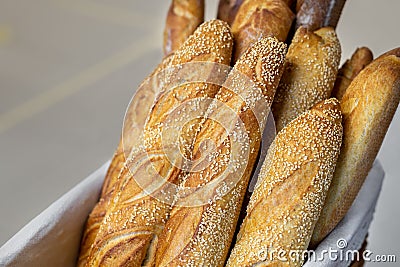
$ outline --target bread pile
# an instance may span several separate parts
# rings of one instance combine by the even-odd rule
[[[217,20],[204,22],[204,0],[173,0],[168,12],[164,35],[164,59],[138,89],[135,96],[139,101],[132,101],[125,118],[123,134],[106,176],[99,201],[90,214],[84,229],[77,266],[300,266],[305,262],[303,257],[288,257],[285,262],[270,251],[289,253],[315,247],[331,232],[350,207],[366,177],[378,152],[400,99],[400,48],[392,50],[373,60],[371,51],[365,47],[357,49],[351,58],[339,69],[341,50],[335,28],[345,1],[220,0]],[[271,109],[275,121],[276,135],[264,160],[258,155]],[[250,193],[248,186],[256,165],[261,159],[262,164],[254,191]],[[169,125],[174,122],[181,122],[178,135]]]

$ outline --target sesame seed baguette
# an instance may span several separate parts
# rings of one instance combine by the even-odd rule
[[[185,41],[195,30],[204,20],[204,9],[205,7],[204,0],[172,0],[167,15],[164,31],[163,46],[164,54],[168,55],[173,52],[181,46]]]
[[[290,121],[294,119],[317,103],[329,97],[333,88],[337,73],[341,54],[341,50],[339,41],[333,28],[328,27],[322,28],[314,32],[306,30],[306,28],[300,27],[296,32],[291,44],[290,44],[286,58],[285,69],[281,80],[272,106],[272,111],[274,116],[277,131],[279,131],[287,125]]]
[[[158,73],[170,66],[172,53],[187,39],[204,20],[204,1],[195,0],[197,1],[172,1],[167,17],[166,26],[164,32],[164,51],[166,56],[149,77],[156,73]],[[96,236],[100,224],[105,214],[109,200],[113,192],[114,185],[125,162],[124,145],[121,139],[112,159],[104,181],[99,201],[90,214],[86,223],[82,239],[78,266],[84,266],[88,255],[90,247]],[[128,135],[134,138],[125,137],[125,147],[131,150],[136,144],[138,134],[135,131],[143,128],[144,123],[150,109],[158,92],[148,90],[135,93],[141,95],[140,107],[131,110],[131,114],[127,114],[133,119],[127,119],[126,122],[133,121],[134,127],[129,127],[133,132]],[[160,87],[153,87],[152,89],[156,90]]]
[[[350,84],[353,79],[358,75],[361,70],[365,68],[373,59],[373,55],[371,50],[366,47],[360,47],[362,48],[357,48],[351,57],[351,59],[346,61],[343,65],[339,70],[332,93],[332,97],[334,97],[341,100],[346,90]]]
[[[336,28],[343,8],[345,4],[346,0],[298,0],[296,7],[296,29],[302,26],[312,31],[316,30],[320,28],[329,26],[335,28]]]
[[[90,213],[84,228],[78,261],[78,266],[85,266],[87,258],[89,255],[91,246],[94,242],[101,223],[104,217],[111,198],[113,194],[118,177],[125,163],[125,159],[124,148],[129,150],[139,145],[137,137],[141,134],[137,131],[143,128],[148,114],[151,108],[155,98],[161,88],[157,86],[149,86],[143,87],[139,86],[139,88],[136,92],[136,96],[140,99],[140,108],[130,108],[125,119],[125,130],[130,130],[129,134],[125,135],[123,140],[121,139],[112,159],[104,180],[100,197],[98,202]],[[162,61],[149,76],[150,77],[166,69],[171,66],[172,57],[168,56],[162,60]],[[142,84],[146,83],[146,79]]]
[[[245,0],[243,2],[238,10],[232,25],[232,31],[235,40],[234,55],[234,62],[255,42],[262,37],[275,36],[280,41],[285,41],[290,29],[293,20],[295,16],[287,4],[288,1],[278,0]]]
[[[179,166],[182,161],[171,162],[163,146],[160,134],[164,129],[163,124],[170,113],[184,102],[194,98],[214,97],[220,86],[199,82],[194,83],[184,83],[163,92],[157,96],[157,100],[153,106],[147,119],[142,137],[142,145],[135,148],[131,153],[120,175],[113,198],[101,225],[89,257],[87,266],[140,266],[144,264],[151,264],[153,255],[152,251],[157,242],[158,235],[167,219],[170,208],[169,203],[160,201],[158,197],[174,198],[162,190],[168,188],[168,182],[175,183],[180,171]],[[203,61],[229,65],[231,56],[233,39],[228,26],[224,21],[212,20],[202,24],[196,30],[175,53],[172,57],[171,65],[175,66],[187,63]],[[213,68],[198,69],[198,74],[205,78],[212,74]],[[198,126],[196,121],[192,123],[191,133],[187,132],[187,136],[195,134]],[[152,195],[148,194],[154,184],[159,186]],[[174,75],[178,76],[182,68],[178,67]],[[163,184],[159,184],[161,175],[162,180]],[[168,139],[171,136],[162,136]]]
[[[219,3],[218,7],[217,18],[227,22],[230,25],[232,25],[234,19],[240,6],[244,0],[220,0]]]
[[[171,212],[171,216],[160,236],[156,252],[156,266],[223,266],[232,240],[242,203],[250,176],[257,157],[261,139],[261,134],[265,120],[283,69],[284,57],[286,53],[286,45],[275,38],[268,37],[261,39],[242,55],[215,98],[216,106],[218,101],[224,106],[230,108],[233,113],[227,113],[221,108],[215,108],[212,104],[209,109],[211,115],[206,121],[196,138],[193,150],[193,158],[200,160],[192,168],[190,172],[183,173],[180,196]],[[228,134],[230,130],[225,128],[216,118],[222,118],[223,121],[236,126],[240,119],[243,123],[249,139],[239,136],[235,139]],[[216,150],[204,156],[203,144],[208,140],[214,140]],[[238,163],[230,161],[230,153],[236,153],[240,154],[245,150],[249,152],[248,158],[241,158]],[[254,81],[254,86],[245,86],[242,74]],[[232,167],[239,165],[243,166],[243,172],[239,177]],[[262,98],[266,105],[263,109],[259,110],[256,104]],[[243,144],[243,150],[236,151],[232,142]],[[226,170],[228,174],[222,182],[216,182],[223,175]],[[186,188],[191,188],[195,190],[185,194]],[[260,124],[256,117],[258,112],[260,117]],[[214,182],[214,186],[203,190]],[[205,165],[204,170],[197,167]],[[228,190],[224,186],[233,186]]]
[[[313,234],[311,245],[316,246],[332,230],[348,211],[372,166],[400,100],[400,55],[387,55],[373,61],[356,76],[346,91],[341,101],[343,116],[344,135],[343,143],[334,176],[327,197],[326,202]],[[400,47],[396,50],[400,53]]]
[[[278,133],[269,150],[258,177],[258,181],[247,208],[247,214],[238,234],[237,239],[226,266],[301,266],[303,260],[299,258],[290,259],[289,252],[293,250],[301,251],[306,250],[315,224],[322,208],[331,180],[340,148],[342,135],[341,114],[338,99],[329,99],[321,102],[292,121]],[[280,260],[280,256],[286,256],[288,261],[284,262]]]

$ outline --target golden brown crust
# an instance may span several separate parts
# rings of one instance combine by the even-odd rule
[[[272,106],[277,131],[281,130],[284,126],[317,103],[329,97],[336,78],[341,52],[339,42],[334,30],[329,27],[320,29],[314,32],[309,31],[301,26],[297,31],[288,50],[285,65],[285,69]]]
[[[234,124],[240,119],[249,135],[248,139],[239,136],[237,141],[229,138],[228,134],[229,130],[225,128],[216,119],[207,119],[195,140],[193,151],[193,159],[202,159],[192,167],[191,172],[184,172],[181,187],[181,197],[173,208],[169,219],[160,237],[157,249],[156,266],[223,266],[228,252],[237,221],[249,178],[255,162],[260,143],[260,132],[259,123],[253,109],[259,99],[265,99],[267,106],[270,106],[283,69],[284,56],[286,52],[286,45],[274,38],[267,37],[260,40],[246,52],[240,58],[216,97],[216,104],[219,100],[222,105],[230,108],[236,116],[226,115],[222,108],[209,108],[211,118],[221,118]],[[243,164],[244,172],[230,190],[224,194],[219,194],[222,184],[228,184],[236,174],[230,171],[223,183],[213,186],[210,194],[206,194],[201,190],[212,181],[219,179],[223,172],[234,165],[229,159],[231,153],[235,153],[231,142],[245,143],[248,140],[249,159],[238,164]],[[211,159],[207,156],[202,158],[202,145],[207,139],[215,142],[216,151]],[[242,86],[243,78],[242,74],[254,81],[255,87]],[[188,187],[197,189],[190,194],[184,194]],[[203,164],[207,166],[203,169],[196,169]],[[194,206],[195,201],[203,203]],[[240,96],[245,95],[246,103]],[[267,115],[264,109],[263,117]]]
[[[336,28],[339,19],[346,0],[301,0],[297,1],[296,10],[297,11],[296,18],[296,29],[302,26],[312,31],[316,30],[320,28],[329,26],[335,28]]]
[[[148,255],[145,264],[151,265],[152,261],[150,254],[157,242],[157,236],[161,230],[168,216],[170,204],[159,201],[157,194],[163,195],[164,185],[160,187],[153,196],[143,191],[143,188],[148,189],[159,175],[167,181],[176,182],[180,169],[172,165],[163,149],[159,133],[163,130],[162,123],[171,111],[184,102],[196,97],[213,97],[220,87],[199,82],[190,84],[183,84],[159,94],[146,122],[142,140],[137,141],[145,145],[134,148],[121,173],[111,204],[101,225],[92,250],[89,257],[90,266],[106,265],[115,266],[140,266]],[[226,23],[218,20],[203,23],[173,55],[171,65],[176,65],[199,61],[213,62],[228,65],[232,50],[232,36]],[[138,184],[137,181],[144,178],[147,184]]]
[[[350,84],[353,79],[357,76],[359,72],[363,69],[373,60],[373,56],[372,52],[369,48],[365,47],[361,47],[356,49],[356,50],[351,57],[351,59],[346,61],[343,65],[339,70],[332,93],[332,97],[336,97],[339,100],[341,100],[346,90]]]
[[[233,22],[238,10],[240,6],[244,0],[220,0],[219,2],[218,9],[217,18],[227,22],[231,26]]]
[[[301,251],[307,249],[314,225],[317,220],[325,199],[333,173],[340,148],[342,134],[341,115],[339,103],[336,99],[329,99],[323,101],[301,115],[287,125],[276,137],[268,152],[259,176],[258,181],[247,209],[247,215],[238,234],[235,246],[230,255],[227,266],[301,266],[302,259],[290,259],[288,252],[294,250]],[[280,250],[285,251],[288,262],[279,261],[278,254]]]
[[[146,86],[148,87],[140,87],[140,89],[136,91],[136,95],[140,98],[140,107],[131,107],[126,116],[125,121],[124,130],[129,132],[129,134],[124,134],[124,139],[121,139],[112,159],[103,183],[99,201],[90,213],[84,228],[78,261],[78,266],[85,266],[88,257],[90,253],[91,246],[94,242],[101,223],[106,213],[107,208],[109,205],[109,201],[112,197],[117,180],[126,160],[124,149],[130,150],[134,147],[139,145],[137,137],[141,134],[137,130],[143,128],[147,117],[156,96],[159,92],[160,87],[155,86],[153,87]],[[149,77],[169,67],[172,60],[172,56],[168,56],[158,65]]]
[[[388,55],[377,59],[372,62],[355,78],[346,91],[341,101],[343,116],[344,134],[343,143],[331,187],[328,193],[325,205],[313,234],[311,245],[316,246],[337,224],[343,217],[351,206],[375,159],[390,123],[397,108],[400,98],[400,58],[393,55]]]
[[[81,242],[80,251],[77,266],[85,266],[88,257],[90,253],[91,246],[94,242],[101,223],[104,217],[109,203],[108,202],[114,190],[114,185],[121,170],[125,162],[125,158],[122,147],[122,143],[120,142],[118,147],[111,162],[104,181],[100,198],[98,202],[90,213],[85,225]]]
[[[262,37],[275,36],[280,41],[284,42],[287,36],[294,18],[294,14],[285,2],[280,0],[247,0],[242,3],[232,24],[232,30],[235,40],[234,62],[254,43]]]
[[[168,11],[166,22],[164,30],[164,41],[163,39],[164,54],[168,55],[178,49],[185,41],[195,30],[204,20],[204,0],[172,0],[171,4]]]
[[[218,19],[225,21],[231,26],[241,5],[245,0],[220,0],[219,2],[217,16]],[[294,4],[295,0],[283,0],[281,1],[286,3],[288,7],[290,7]]]

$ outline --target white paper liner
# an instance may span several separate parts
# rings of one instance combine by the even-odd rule
[[[0,266],[75,266],[83,227],[87,217],[98,199],[102,184],[109,162],[101,167],[47,208],[23,228],[0,248]],[[337,249],[337,241],[344,238],[348,244],[345,249],[359,249],[363,242],[371,222],[384,177],[384,172],[380,163],[376,161],[365,182],[359,194],[348,213],[335,229],[316,249],[316,254],[325,249]],[[331,261],[327,258],[319,262],[307,262],[304,266],[308,267],[315,266],[348,266],[351,262],[343,261]]]
[[[75,266],[81,237],[82,229],[88,215],[98,200],[104,177],[110,162],[107,162],[101,167],[72,189],[52,204],[45,210],[25,226],[0,248],[0,266]]]

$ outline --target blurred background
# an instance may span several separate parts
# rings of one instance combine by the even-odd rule
[[[147,76],[162,57],[162,34],[169,1],[95,0],[2,0],[0,4],[0,225],[0,246],[28,222],[55,200],[70,189],[112,156],[118,142],[125,110],[133,93],[140,82]],[[373,50],[375,56],[400,45],[399,20],[400,0],[348,0],[337,29],[342,46],[342,62],[349,57],[357,47],[366,46]],[[370,231],[368,248],[376,254],[395,254],[400,262],[400,231],[398,227],[400,216],[400,207],[397,203],[400,189],[400,109],[398,109],[378,156],[387,174]],[[208,0],[206,18],[214,18],[218,0]]]

